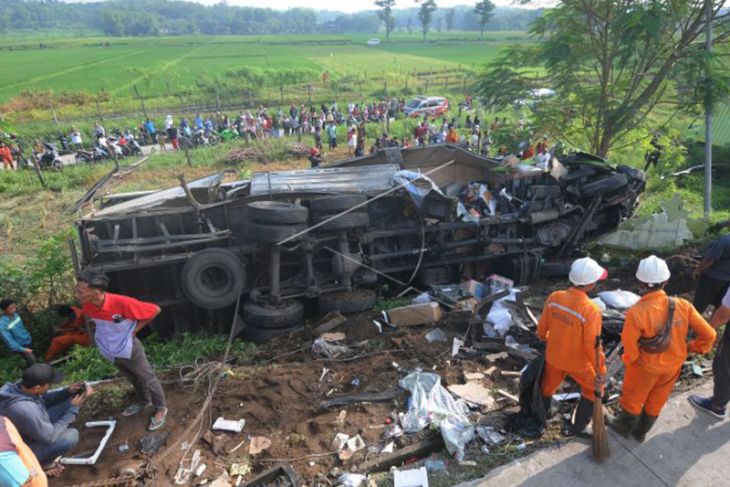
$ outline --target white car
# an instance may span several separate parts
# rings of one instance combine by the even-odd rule
[[[372,38],[367,41],[367,45],[373,46],[382,44],[381,43],[381,40],[378,38]]]
[[[404,107],[404,111],[405,115],[410,117],[431,116],[439,116],[448,111],[449,107],[447,99],[443,97],[431,97],[417,96]]]

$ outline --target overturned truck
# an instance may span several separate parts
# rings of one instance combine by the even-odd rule
[[[410,149],[392,149],[318,169],[256,173],[249,180],[223,183],[223,175],[214,175],[162,191],[113,195],[102,199],[98,209],[76,222],[81,249],[71,249],[77,270],[103,270],[110,278],[111,290],[157,303],[164,311],[153,326],[163,336],[202,328],[217,331],[226,330],[235,317],[248,340],[259,341],[290,333],[303,325],[305,310],[360,312],[374,307],[377,287],[400,289],[455,282],[466,277],[480,278],[495,272],[526,284],[544,272],[551,272],[580,245],[615,229],[632,212],[646,184],[643,172],[624,166],[613,167],[600,158],[579,152],[554,160],[549,173],[529,165],[507,165],[446,144]]]

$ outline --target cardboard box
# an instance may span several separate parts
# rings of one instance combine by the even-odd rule
[[[442,311],[438,303],[430,302],[429,303],[419,304],[401,307],[392,309],[389,313],[390,323],[399,326],[412,326],[435,323],[441,320],[443,316]]]

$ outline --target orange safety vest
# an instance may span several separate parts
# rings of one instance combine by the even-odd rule
[[[717,333],[698,312],[690,302],[680,298],[675,298],[675,308],[669,348],[661,353],[647,353],[639,348],[639,339],[644,338],[651,338],[659,334],[666,324],[669,304],[667,295],[663,290],[649,291],[632,307],[627,311],[622,336],[624,351],[623,360],[626,365],[637,365],[652,373],[666,373],[681,367],[689,352],[706,353],[710,351]],[[689,327],[698,335],[687,344],[687,336]]]
[[[586,293],[576,288],[554,292],[547,299],[538,324],[537,333],[539,338],[546,342],[546,360],[551,366],[566,372],[581,372],[592,369],[596,370],[596,339],[601,333],[602,320],[600,311],[597,305],[589,299]],[[598,372],[605,373],[605,359],[601,350],[599,356]]]

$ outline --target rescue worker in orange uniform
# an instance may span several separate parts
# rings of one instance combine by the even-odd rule
[[[622,410],[618,418],[609,418],[608,424],[626,438],[631,434],[640,442],[644,441],[649,430],[653,427],[677,380],[688,353],[706,353],[710,351],[717,333],[697,311],[691,303],[681,298],[668,297],[664,288],[671,274],[665,261],[653,255],[639,262],[636,278],[646,287],[641,299],[627,311],[622,336],[624,351],[623,359],[626,368],[620,403]],[[697,337],[688,342],[688,333],[691,328]],[[657,340],[663,336],[667,337],[660,344]]]
[[[598,306],[587,295],[594,289],[597,282],[607,277],[607,271],[591,258],[587,257],[575,260],[571,267],[569,279],[573,285],[570,289],[554,292],[548,297],[538,324],[537,332],[539,339],[546,342],[545,365],[541,385],[542,394],[546,404],[546,411],[550,408],[551,398],[567,375],[581,387],[581,398],[574,413],[572,423],[565,428],[564,433],[568,435],[575,435],[581,433],[591,421],[595,396],[596,380],[603,383],[606,372],[605,359],[599,343],[602,324],[602,317]],[[598,346],[599,360],[596,364],[596,350]]]
[[[75,345],[89,347],[91,339],[86,327],[85,319],[79,307],[60,305],[56,307],[56,311],[61,317],[66,319],[66,322],[60,327],[57,335],[53,338],[44,359],[48,362],[58,355],[65,352]]]

